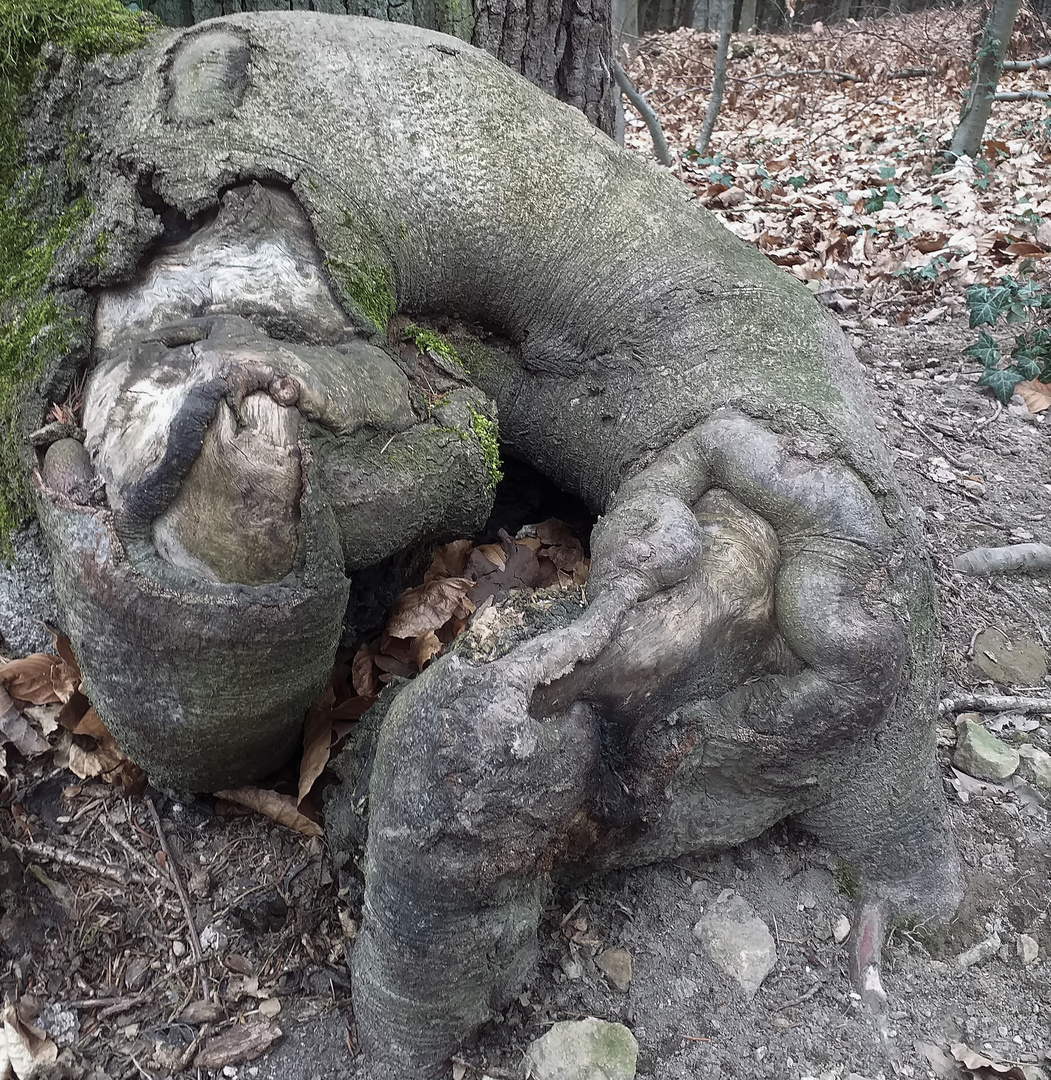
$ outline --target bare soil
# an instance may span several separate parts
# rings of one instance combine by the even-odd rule
[[[956,921],[945,932],[922,926],[894,931],[885,955],[885,984],[892,1003],[893,1043],[881,1042],[846,973],[846,953],[833,934],[838,919],[851,916],[850,888],[821,849],[784,826],[715,860],[692,858],[610,876],[577,890],[556,891],[541,929],[542,963],[531,985],[464,1057],[465,1076],[519,1077],[523,1049],[553,1021],[591,1015],[627,1023],[640,1041],[640,1078],[941,1076],[916,1044],[948,1049],[960,1042],[998,1062],[1038,1065],[1051,1057],[1049,822],[1043,798],[1032,789],[1008,790],[989,785],[963,802],[950,781],[955,716],[950,710],[940,722],[941,763],[956,837],[967,867],[968,897]],[[130,800],[108,785],[85,782],[41,757],[26,764],[0,818],[0,834],[28,847],[24,866],[9,852],[0,855],[4,897],[1,983],[8,999],[39,1010],[36,1020],[62,1051],[47,1075],[93,1078],[163,1077],[177,1074],[286,1080],[367,1076],[355,1059],[347,961],[359,916],[360,887],[354,877],[338,880],[322,839],[303,837],[255,816],[218,817],[213,800],[176,801],[154,791]],[[1051,607],[1046,577],[971,578],[952,571],[953,556],[975,546],[1051,540],[1049,424],[1016,406],[1004,410],[979,392],[959,349],[970,337],[963,320],[946,315],[933,323],[899,327],[868,321],[848,326],[877,394],[887,439],[896,452],[903,482],[923,521],[940,588],[945,642],[945,698],[992,691],[1048,693],[1047,677],[1030,687],[991,685],[972,663],[973,638],[983,628],[1046,646]],[[744,897],[772,930],[778,965],[750,1002],[710,963],[691,930],[706,908],[729,888]],[[1051,719],[986,717],[1006,741],[1051,749]],[[635,970],[627,993],[613,988],[594,959],[613,944],[629,950]],[[170,878],[146,797],[152,797],[205,959],[195,961],[186,910]],[[259,1046],[283,1033],[266,1055],[247,1061],[246,1030]],[[966,968],[956,958],[984,940],[988,956]],[[1037,959],[1024,962],[1019,934],[1036,939]]]

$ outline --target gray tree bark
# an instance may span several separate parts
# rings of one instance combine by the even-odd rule
[[[188,26],[210,18],[249,11],[296,10],[368,16],[389,21],[412,24],[450,34],[486,50],[549,94],[581,110],[597,128],[612,136],[615,127],[617,94],[612,71],[611,0],[422,0],[264,0],[148,0],[143,5],[169,26]],[[632,31],[630,22],[627,30],[638,36],[637,16]]]
[[[1018,0],[995,0],[988,14],[974,62],[971,86],[948,152],[949,159],[954,160],[964,156],[974,158],[979,154],[983,135],[991,112],[1002,64],[1004,60],[1020,5]]]
[[[156,779],[192,791],[252,778],[287,751],[332,661],[354,574],[485,517],[492,497],[493,422],[503,446],[599,513],[586,600],[542,597],[477,620],[460,646],[375,710],[343,765],[346,793],[333,810],[333,843],[365,842],[365,908],[353,959],[356,1025],[377,1079],[438,1076],[451,1053],[514,991],[533,961],[538,916],[552,879],[730,846],[789,818],[850,864],[862,884],[853,965],[878,1008],[880,937],[887,913],[943,917],[959,902],[959,872],[934,763],[933,720],[939,667],[933,582],[845,337],[804,289],[698,207],[672,179],[628,156],[587,123],[480,50],[414,26],[275,12],[157,36],[137,54],[83,68],[71,56],[39,86],[27,133],[30,161],[48,177],[78,167],[95,214],[65,250],[55,293],[78,331],[25,407],[30,430],[85,372],[84,439],[42,436],[24,449],[55,571],[61,614],[99,715]],[[443,332],[463,363],[443,367],[401,350],[407,321]]]
[[[729,59],[729,50],[732,33],[734,12],[734,0],[722,0],[719,15],[719,39],[715,59],[711,92],[709,98],[702,127],[695,145],[696,151],[702,156],[706,153],[722,102]]]

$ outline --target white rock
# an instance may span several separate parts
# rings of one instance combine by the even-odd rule
[[[776,947],[766,924],[756,916],[746,901],[736,894],[731,894],[715,903],[695,926],[693,931],[715,965],[736,981],[749,1001],[754,996],[765,977],[773,970],[776,962]]]
[[[635,1080],[638,1044],[629,1029],[620,1024],[610,1023],[589,1017],[578,1021],[565,1021],[554,1024],[545,1034],[530,1044],[526,1056],[526,1076],[536,1080]]]
[[[1037,940],[1031,936],[1026,934],[1018,934],[1016,943],[1018,955],[1020,956],[1024,965],[1028,966],[1034,963],[1038,957],[1039,948]]]
[[[837,944],[842,944],[849,935],[851,928],[851,921],[847,916],[841,914],[837,919],[833,928],[833,937]]]
[[[1051,793],[1051,754],[1027,743],[1018,748],[1019,760],[1019,766],[1018,771],[1021,776],[1043,791]]]

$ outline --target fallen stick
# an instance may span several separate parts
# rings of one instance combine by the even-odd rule
[[[990,712],[1041,713],[1051,714],[1051,698],[1029,697],[1019,697],[1008,695],[963,695],[942,699],[939,704],[939,713],[967,711]]]
[[[1024,543],[1000,547],[979,547],[957,556],[953,562],[954,569],[964,573],[975,575],[1005,573],[1038,573],[1051,571],[1051,545],[1036,543]]]
[[[194,921],[192,908],[162,827],[161,821],[153,800],[147,796],[145,802],[157,833],[157,837],[165,856],[168,874],[177,891],[183,909],[189,936],[192,955],[198,966],[201,985],[202,998],[206,1001],[211,1001],[210,987],[203,956],[199,935]]]
[[[1000,68],[1005,71],[1021,71],[1035,69],[1039,69],[1051,67],[1051,55],[1047,55],[1032,60],[1018,61],[1004,61]]]
[[[43,860],[89,872],[113,881],[123,886],[143,883],[140,877],[117,866],[105,864],[95,859],[72,852],[44,842],[36,842],[21,844],[16,842],[11,845],[15,850]]]
[[[1021,101],[1025,100],[1046,101],[1051,101],[1051,93],[1040,91],[1020,91],[1016,92],[1001,92],[993,95],[993,101]]]

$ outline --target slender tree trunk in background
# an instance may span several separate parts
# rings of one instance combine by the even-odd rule
[[[974,65],[971,87],[947,156],[954,161],[964,156],[973,158],[978,155],[986,125],[989,118],[1000,73],[1019,8],[1019,0],[995,0],[984,26]]]
[[[712,90],[701,131],[696,144],[696,150],[701,156],[705,154],[713,131],[722,100],[725,83],[731,34],[733,24],[734,4],[733,0],[722,0],[722,8],[720,12],[720,34],[715,64]]]
[[[450,34],[486,50],[549,94],[581,110],[594,125],[608,134],[614,134],[617,92],[613,79],[610,0],[473,0],[311,0],[146,0],[141,5],[156,14],[166,26],[188,26],[216,16],[252,11],[300,9],[335,14],[365,15],[394,22],[409,23]]]
[[[751,30],[756,26],[757,14],[757,0],[743,0],[740,16],[738,24],[738,29],[743,32],[747,32]]]
[[[612,0],[612,28],[614,44],[617,49],[625,43],[632,47],[640,36],[639,23],[639,0]]]
[[[712,0],[693,0],[690,22],[689,25],[695,29],[706,31],[712,28],[711,24],[714,14]]]

